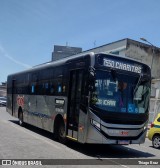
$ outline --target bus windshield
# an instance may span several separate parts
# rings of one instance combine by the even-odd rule
[[[95,85],[94,90],[91,95],[91,105],[93,108],[100,109],[107,112],[111,112],[128,113],[137,114],[144,113],[148,112],[148,108],[150,91],[150,84],[149,80],[142,77],[137,76],[133,76],[123,73],[119,73],[115,71],[113,73],[108,71],[96,70],[95,81]]]

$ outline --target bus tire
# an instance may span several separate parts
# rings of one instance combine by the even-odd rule
[[[58,138],[59,142],[63,143],[61,144],[66,144],[66,138],[65,134],[66,136],[65,131],[65,126],[63,122],[62,122],[59,124],[59,128],[58,133],[59,131]]]
[[[20,126],[24,126],[23,114],[22,110],[19,110],[19,115],[18,116],[19,120],[19,124]]]
[[[66,144],[65,128],[65,125],[63,121],[59,120],[57,120],[57,124],[55,126],[55,130],[54,135],[55,139],[59,141],[60,143],[65,144]]]

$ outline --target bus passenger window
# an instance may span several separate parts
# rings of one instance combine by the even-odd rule
[[[31,93],[34,93],[35,91],[35,86],[33,85],[32,84]]]
[[[66,86],[63,86],[63,93],[67,92],[66,91]]]
[[[54,92],[54,86],[51,82],[50,84],[50,94],[53,94]]]
[[[48,89],[48,83],[45,83],[45,88]]]
[[[58,85],[58,93],[61,93],[62,91],[62,87],[59,83]]]
[[[49,85],[48,81],[46,84],[45,82],[45,93],[47,96],[50,92]]]

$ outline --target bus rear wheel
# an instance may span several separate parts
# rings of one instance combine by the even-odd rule
[[[55,132],[55,137],[60,143],[65,144],[66,143],[65,130],[65,126],[63,122],[59,122],[59,125],[58,123],[57,128]]]

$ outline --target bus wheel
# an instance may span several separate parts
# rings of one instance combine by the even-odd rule
[[[24,126],[23,117],[23,112],[21,110],[19,113],[19,124],[20,126]]]
[[[65,144],[66,143],[65,130],[65,126],[63,122],[60,122],[58,126],[57,135],[57,137],[60,143]]]

